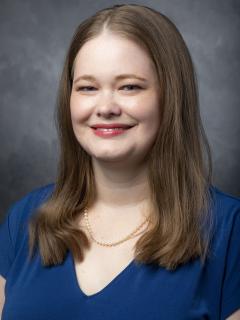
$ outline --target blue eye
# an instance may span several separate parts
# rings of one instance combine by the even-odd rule
[[[134,88],[132,87],[139,89],[141,89],[141,87],[137,85],[129,84],[130,85],[126,85],[122,86],[122,88],[127,87],[129,88],[130,87]],[[130,91],[132,91],[131,89]]]

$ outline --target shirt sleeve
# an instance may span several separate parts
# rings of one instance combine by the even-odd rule
[[[14,259],[14,247],[11,235],[10,228],[10,215],[11,217],[13,211],[13,207],[10,207],[3,222],[0,226],[0,273],[5,279],[7,276],[7,274],[11,266]]]
[[[226,263],[225,270],[225,275],[223,284],[222,305],[221,320],[224,320],[239,309],[240,309],[240,208],[236,213],[228,246],[228,250]]]
[[[53,183],[44,186],[36,189],[29,193],[19,200],[10,206],[7,212],[2,224],[0,224],[0,274],[6,279],[9,271],[14,262],[17,253],[23,239],[23,234],[26,229],[26,226],[30,215],[34,213],[37,208],[49,197],[54,187]]]

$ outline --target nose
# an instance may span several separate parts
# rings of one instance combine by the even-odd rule
[[[106,93],[103,93],[99,99],[96,106],[96,114],[98,117],[102,117],[109,118],[113,116],[119,116],[121,113],[121,109],[119,105],[114,100],[113,94],[110,92]]]

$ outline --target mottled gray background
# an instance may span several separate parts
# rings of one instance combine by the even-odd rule
[[[4,216],[8,207],[14,202],[35,188],[54,181],[56,174],[56,167],[58,155],[57,137],[54,122],[54,110],[57,86],[66,50],[76,26],[84,19],[93,14],[99,9],[115,4],[126,3],[139,3],[152,7],[162,12],[173,20],[183,35],[191,52],[196,67],[199,83],[201,112],[204,125],[212,149],[214,168],[214,184],[225,192],[240,196],[240,97],[239,93],[240,87],[240,45],[239,41],[240,19],[240,0],[210,0],[166,0],[121,2],[117,1],[96,1],[58,0],[54,1],[44,0],[39,1],[27,0],[0,0],[0,37],[1,41],[0,62],[0,88],[1,92],[0,115],[0,138],[1,142],[0,167],[1,180],[0,189],[0,217]]]

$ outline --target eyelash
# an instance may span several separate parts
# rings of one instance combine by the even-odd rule
[[[138,89],[142,89],[141,88],[139,85],[127,84],[129,85],[125,85],[121,87],[134,87]],[[83,86],[78,88],[77,87],[77,91],[86,91],[84,90],[82,89],[89,88],[95,88],[91,86]],[[131,89],[130,91],[132,91]]]

